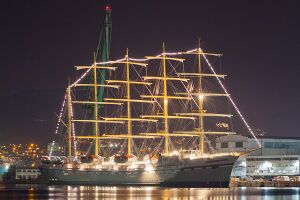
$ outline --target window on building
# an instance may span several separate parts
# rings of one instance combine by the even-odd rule
[[[243,142],[235,142],[235,147],[238,148],[243,148]]]
[[[264,142],[264,147],[267,148],[274,148],[274,143],[272,142]]]
[[[280,146],[281,149],[285,149],[286,148],[286,144],[285,143],[281,143]]]
[[[266,148],[270,148],[283,149],[288,149],[292,147],[296,148],[295,147],[292,143],[291,145],[290,142],[284,143],[286,142],[267,142],[270,144],[267,144]]]
[[[222,142],[221,144],[221,148],[228,148],[228,143],[226,142]]]
[[[300,149],[300,143],[298,142],[289,142],[287,143],[286,144],[286,148],[291,149]]]

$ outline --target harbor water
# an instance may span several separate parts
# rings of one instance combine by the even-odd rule
[[[79,199],[135,199],[166,199],[212,200],[240,200],[238,199],[247,200],[245,199],[254,200],[264,199],[269,200],[277,199],[284,200],[298,200],[300,197],[300,188],[222,188],[173,188],[145,186],[135,187],[130,186],[126,187],[120,187],[82,186],[67,186],[61,185],[57,186],[39,185],[23,185],[0,185],[0,199]]]

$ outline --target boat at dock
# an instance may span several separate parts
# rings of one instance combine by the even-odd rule
[[[220,57],[220,54],[204,52],[200,46],[200,40],[197,48],[192,50],[167,53],[164,43],[160,55],[148,56],[142,59],[130,58],[128,48],[123,59],[110,60],[111,24],[111,7],[106,7],[100,42],[91,65],[76,66],[77,70],[83,71],[79,78],[68,85],[55,133],[63,135],[66,159],[55,162],[46,160],[40,169],[44,179],[53,184],[132,185],[200,186],[211,187],[228,187],[232,169],[235,162],[240,156],[238,152],[217,153],[211,147],[209,138],[220,135],[236,134],[231,130],[230,123],[231,114],[225,113],[223,109],[217,113],[217,108],[225,108],[230,97],[221,80],[226,75],[216,73],[207,59],[208,56]],[[211,111],[206,100],[220,98],[215,110]],[[214,86],[210,87],[211,78],[215,81]],[[220,87],[215,91],[209,91],[217,86]]]

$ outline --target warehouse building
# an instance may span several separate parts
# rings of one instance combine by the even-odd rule
[[[249,152],[246,154],[241,156],[236,162],[232,172],[232,177],[266,177],[283,176],[281,175],[290,176],[295,176],[300,175],[299,169],[300,149],[300,138],[290,137],[262,137],[258,138],[258,139],[262,146],[262,148],[257,148],[259,147],[255,139],[246,137],[239,135],[230,135],[217,138],[216,143],[216,148],[218,152]]]

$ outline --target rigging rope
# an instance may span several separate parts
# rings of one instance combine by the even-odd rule
[[[233,100],[230,95],[228,97],[233,106],[241,118],[248,130],[255,139],[260,149],[262,147],[261,144],[255,135],[251,128],[242,114]],[[216,73],[214,69],[205,55],[204,53],[203,56],[206,62],[210,68],[212,72],[216,75]],[[226,94],[229,94],[227,90],[218,76],[216,76],[216,78],[218,81],[223,90]],[[202,53],[203,53],[202,49],[200,49]]]
[[[247,128],[248,130],[255,139],[259,147],[261,147],[261,144],[255,135],[251,128],[242,114],[233,100],[230,95],[228,97],[231,103],[238,114]],[[86,77],[88,73],[89,73],[93,66],[92,66],[86,70],[75,82],[72,83],[70,87],[73,87],[78,83],[85,77]],[[123,61],[126,59],[124,58],[123,58],[113,61],[99,62],[94,64],[100,65],[107,64],[111,64]],[[57,134],[58,127],[61,121],[61,117],[64,107],[66,96],[66,94],[64,100],[61,110],[60,115],[57,125],[57,127],[55,133]],[[203,56],[211,71],[216,75],[216,73],[213,67],[205,55],[204,53]],[[161,54],[160,54],[155,57],[159,57],[163,55],[181,55],[184,53],[179,52],[169,52]],[[229,94],[227,90],[218,76],[216,76],[216,78],[223,90],[226,94]],[[135,61],[146,61],[149,59],[140,59],[130,58],[130,60]],[[198,49],[195,49],[187,51],[185,53],[190,53],[195,51]],[[152,95],[152,93],[148,87],[145,88],[148,90]],[[203,52],[201,48],[201,52]],[[154,90],[155,92],[155,88],[154,86]],[[157,92],[159,91],[157,90],[156,90]],[[161,143],[163,141],[159,142]],[[162,144],[158,145],[160,146]],[[74,147],[75,149],[75,144]]]

